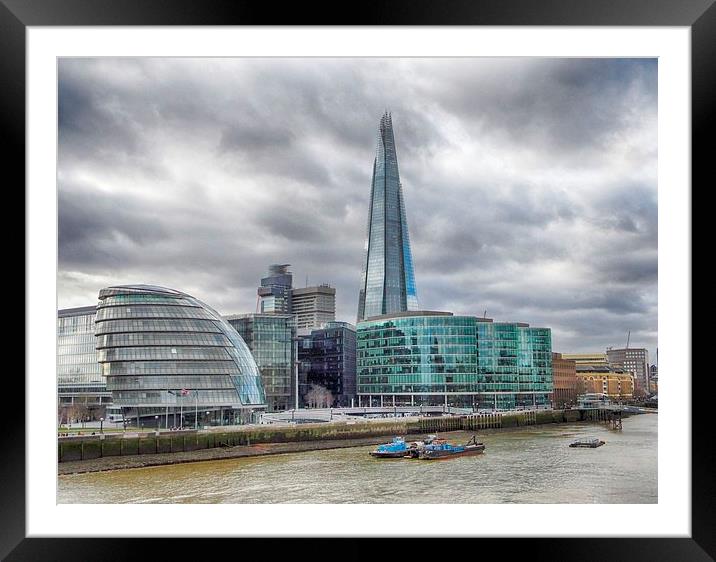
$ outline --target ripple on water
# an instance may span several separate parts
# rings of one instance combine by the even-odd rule
[[[380,460],[368,456],[372,446],[181,464],[97,473],[58,476],[58,503],[403,503],[657,503],[657,415],[642,415],[625,419],[623,432],[610,431],[604,425],[590,424],[554,425],[477,435],[486,445],[485,454],[431,462],[404,459]],[[574,438],[588,435],[604,439],[608,444],[596,449],[576,449],[567,447]],[[450,434],[455,441],[467,441],[473,432]]]

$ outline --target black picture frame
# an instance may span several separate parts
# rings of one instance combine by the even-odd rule
[[[244,25],[372,25],[681,26],[691,27],[692,129],[692,182],[706,183],[710,165],[706,139],[714,129],[713,99],[716,95],[716,7],[713,0],[393,0],[369,1],[347,5],[337,2],[288,3],[279,7],[272,3],[241,0],[0,0],[0,71],[3,86],[0,90],[3,145],[17,185],[25,183],[25,39],[27,26]],[[306,550],[300,539],[256,539],[25,538],[25,426],[18,424],[4,427],[4,446],[1,466],[0,555],[8,560],[132,560],[156,557],[151,551],[156,547],[164,558],[187,558],[195,548],[203,557],[218,556],[226,546],[230,556],[250,555],[254,552],[273,556]],[[690,561],[713,560],[716,555],[716,489],[713,476],[716,463],[716,448],[709,444],[710,425],[697,419],[709,411],[708,392],[692,393],[692,533],[690,538],[546,538],[454,539],[451,547],[480,556],[490,551],[534,559],[577,560],[649,560]],[[372,547],[359,539],[327,540],[320,548],[321,554],[353,558],[371,556]],[[412,538],[407,545],[422,556],[446,556],[444,541]],[[7,376],[5,393],[25,397],[24,380]],[[700,381],[709,386],[709,372],[692,378],[692,389]],[[14,410],[14,419],[25,420],[25,401]],[[402,549],[397,540],[379,549]],[[691,365],[685,364],[684,378],[691,376]],[[17,388],[7,388],[14,378]],[[555,522],[555,535],[559,534],[559,522]],[[241,540],[240,551],[232,541]]]

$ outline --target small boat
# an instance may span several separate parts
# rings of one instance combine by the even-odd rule
[[[474,434],[470,441],[463,445],[455,445],[448,442],[443,439],[436,439],[431,443],[424,446],[419,452],[418,458],[424,460],[428,460],[448,458],[482,453],[485,448],[485,444],[477,442]]]
[[[402,437],[394,437],[392,442],[380,445],[374,450],[370,452],[370,455],[377,458],[403,458],[408,454],[409,446]]]
[[[606,442],[597,438],[582,438],[576,440],[569,445],[569,447],[588,448],[595,448],[604,445]]]

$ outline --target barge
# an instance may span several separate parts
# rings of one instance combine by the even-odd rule
[[[569,447],[582,448],[596,448],[605,444],[605,441],[601,440],[597,438],[582,438],[576,440],[569,445]]]
[[[485,448],[485,444],[477,442],[474,434],[470,441],[463,445],[456,445],[449,443],[443,439],[436,439],[419,450],[417,458],[424,460],[442,459],[477,454],[482,453]]]

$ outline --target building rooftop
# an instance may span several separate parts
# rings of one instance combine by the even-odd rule
[[[293,288],[292,292],[293,296],[299,296],[305,294],[309,294],[319,292],[329,294],[336,294],[336,289],[326,284],[323,284],[318,286],[313,286],[301,288]]]
[[[576,364],[576,373],[604,373],[628,374],[632,373],[620,367],[616,367],[607,365],[584,365]]]
[[[93,305],[92,306],[88,306],[72,308],[62,309],[58,310],[58,317],[64,317],[86,315],[92,313],[96,313],[97,306]]]
[[[453,316],[453,312],[435,311],[427,311],[408,311],[398,312],[370,317],[364,319],[364,321],[369,321],[385,319],[404,317],[427,316]]]
[[[232,320],[251,318],[261,317],[290,319],[295,317],[295,314],[272,313],[260,313],[253,312],[249,313],[245,313],[229,315],[222,315],[222,318],[227,321]]]

